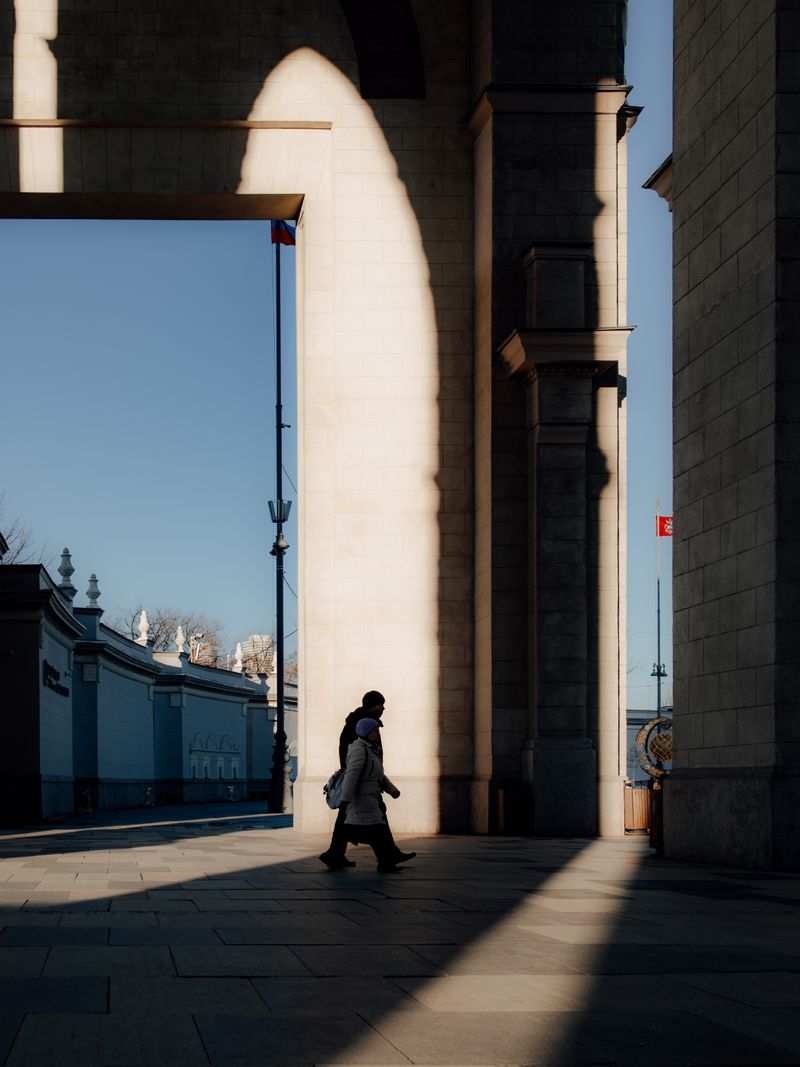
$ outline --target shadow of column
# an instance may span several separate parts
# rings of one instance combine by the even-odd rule
[[[280,827],[285,818],[254,815],[253,804],[238,817],[193,819],[187,810],[116,813],[31,832],[0,834],[0,863],[17,858],[71,883],[75,892],[42,896],[18,883],[17,902],[0,912],[0,944],[19,969],[24,953],[39,969],[1,978],[0,1055],[45,1061],[64,1045],[64,1023],[69,1022],[70,1056],[103,1055],[127,1034],[127,1053],[142,1062],[197,1062],[204,1046],[211,1063],[318,1062],[342,1058],[365,1042],[392,1063],[399,1055],[381,1031],[397,1015],[404,1028],[408,1008],[422,1025],[465,1026],[465,1016],[435,1015],[416,997],[435,976],[476,972],[474,959],[461,969],[459,959],[485,952],[490,974],[504,975],[509,952],[526,974],[550,973],[557,964],[541,947],[543,939],[522,927],[502,928],[548,884],[583,853],[586,844],[574,840],[537,845],[523,841],[421,839],[412,843],[428,854],[401,878],[374,874],[367,849],[359,848],[357,872],[329,873]],[[148,884],[133,890],[116,883],[151,867]],[[208,871],[183,877],[168,864],[198,864]],[[491,1019],[478,1014],[470,1023],[480,1029]],[[362,1062],[388,1062],[369,1058],[361,1047],[356,1058]],[[147,1017],[147,1038],[133,1033]],[[498,1021],[502,1031],[510,1027],[505,1016]]]

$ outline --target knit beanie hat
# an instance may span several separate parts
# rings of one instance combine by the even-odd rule
[[[358,737],[365,738],[374,730],[380,728],[382,724],[378,721],[372,718],[363,718],[357,722],[355,727]]]

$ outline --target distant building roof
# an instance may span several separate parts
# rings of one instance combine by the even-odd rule
[[[659,196],[667,201],[668,206],[670,213],[672,210],[672,182],[673,168],[672,170],[673,158],[671,153],[642,185],[643,189],[653,189]]]

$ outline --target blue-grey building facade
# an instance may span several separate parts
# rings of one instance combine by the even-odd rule
[[[99,810],[148,804],[234,800],[267,794],[271,773],[275,712],[269,703],[266,676],[253,677],[192,662],[186,651],[155,652],[149,640],[134,641],[103,624],[99,606],[73,607],[69,576],[58,586],[41,565],[0,566],[0,703],[4,732],[8,742],[0,818],[5,824],[57,817],[79,810]],[[288,751],[296,760],[297,742],[296,687],[286,693]]]

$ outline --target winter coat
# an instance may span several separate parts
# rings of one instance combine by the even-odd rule
[[[372,825],[386,822],[382,808],[381,793],[386,792],[393,797],[398,797],[400,793],[396,786],[384,775],[382,762],[377,746],[359,738],[348,747],[347,762],[341,796],[342,802],[348,802],[345,823],[353,825]]]
[[[358,707],[346,717],[345,723],[340,735],[339,742],[339,752],[340,768],[345,769],[347,762],[347,754],[350,745],[358,739],[358,735],[356,731],[356,725],[362,719],[369,717],[375,717],[372,712],[362,707]],[[380,755],[382,751],[380,741],[377,746]]]

